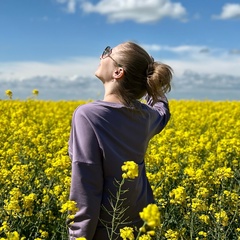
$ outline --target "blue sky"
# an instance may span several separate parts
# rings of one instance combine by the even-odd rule
[[[192,1],[186,0],[177,1],[163,0],[20,0],[0,0],[0,99],[6,98],[5,90],[12,89],[14,98],[25,98],[31,95],[32,89],[36,88],[40,91],[39,98],[56,100],[65,99],[97,99],[103,97],[103,86],[94,74],[99,62],[99,57],[104,48],[108,45],[113,47],[124,41],[135,41],[146,49],[155,59],[170,65],[174,69],[173,88],[168,98],[181,99],[187,99],[240,100],[240,1],[232,1],[214,0],[204,1],[196,0]]]

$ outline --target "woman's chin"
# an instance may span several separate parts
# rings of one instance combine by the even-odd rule
[[[98,78],[99,78],[98,71],[97,69],[95,72],[95,76]]]
[[[103,81],[97,71],[96,70],[95,75],[99,80]]]
[[[101,75],[98,70],[95,72],[95,76],[101,80]]]

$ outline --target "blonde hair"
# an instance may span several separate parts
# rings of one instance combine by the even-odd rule
[[[171,67],[165,64],[159,62],[155,62],[153,58],[141,47],[135,43],[131,42],[124,42],[116,53],[118,61],[124,69],[124,78],[119,82],[119,87],[115,90],[116,94],[120,95],[123,100],[127,105],[131,104],[133,100],[139,99],[143,97],[146,93],[151,96],[154,102],[156,102],[158,98],[163,96],[171,90],[171,82],[173,71]]]

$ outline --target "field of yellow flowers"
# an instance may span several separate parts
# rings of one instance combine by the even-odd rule
[[[151,140],[146,156],[147,168],[147,174],[154,192],[156,203],[160,212],[160,225],[155,231],[155,238],[164,240],[201,239],[225,239],[240,240],[240,102],[236,101],[215,102],[211,101],[201,101],[171,100],[170,105],[172,116],[169,123],[162,133]],[[65,222],[69,205],[68,198],[70,182],[70,162],[67,152],[67,146],[70,129],[72,113],[77,106],[86,103],[85,101],[44,101],[32,99],[22,101],[9,99],[0,101],[0,236],[0,240],[8,239],[17,240],[67,240],[67,231]]]

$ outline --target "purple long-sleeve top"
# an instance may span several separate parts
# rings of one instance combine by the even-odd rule
[[[148,145],[150,139],[161,131],[166,125],[170,117],[169,107],[166,98],[160,99],[157,103],[153,104],[152,99],[148,97],[147,104],[136,101],[133,107],[127,107],[122,104],[106,102],[100,100],[79,106],[75,111],[73,115],[71,132],[69,142],[69,154],[72,161],[72,178],[70,192],[70,200],[76,201],[79,210],[75,215],[74,219],[68,222],[70,239],[75,239],[75,237],[84,237],[88,240],[108,240],[106,228],[101,221],[110,222],[112,217],[104,210],[103,206],[110,211],[112,210],[109,201],[111,194],[116,194],[116,180],[122,180],[122,173],[121,166],[127,161],[133,161],[138,164],[139,170],[138,177],[130,181],[126,180],[123,187],[128,190],[124,195],[124,200],[122,208],[127,207],[124,217],[128,217],[129,226],[135,226],[140,227],[142,224],[139,214],[148,204],[154,202],[152,190],[146,176],[144,158]]]

